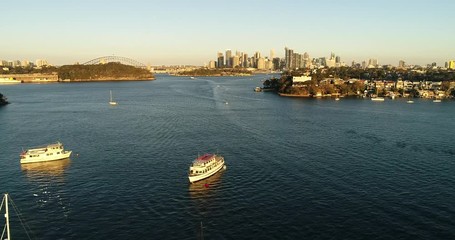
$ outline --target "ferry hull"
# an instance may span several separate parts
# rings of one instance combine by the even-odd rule
[[[50,156],[44,156],[37,158],[31,158],[27,157],[20,160],[20,162],[21,164],[32,163],[40,162],[53,161],[65,159],[70,157],[72,151],[66,151],[62,153],[62,154]]]
[[[192,183],[193,183],[207,178],[213,175],[219,171],[225,166],[224,161],[223,164],[221,164],[215,168],[211,171],[200,175],[190,176],[188,177],[191,184]]]

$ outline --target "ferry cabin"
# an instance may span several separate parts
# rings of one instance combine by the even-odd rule
[[[194,161],[190,169],[190,176],[193,175],[198,175],[203,174],[209,172],[213,169],[214,169],[222,163],[221,161],[217,161],[215,155],[209,154],[205,154]]]

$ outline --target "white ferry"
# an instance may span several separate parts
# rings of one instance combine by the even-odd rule
[[[189,169],[189,173],[188,177],[191,184],[197,181],[202,180],[211,176],[220,170],[224,168],[225,168],[224,159],[222,156],[214,154],[210,154],[208,153],[195,159]]]
[[[386,100],[382,97],[372,97],[371,100],[374,101],[383,101]]]
[[[59,142],[58,142],[44,146],[32,148],[22,152],[20,155],[20,162],[21,164],[38,162],[51,161],[69,158],[72,152],[73,151],[65,151],[63,145]]]

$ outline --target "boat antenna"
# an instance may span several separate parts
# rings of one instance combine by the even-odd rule
[[[7,235],[7,239],[10,239],[10,233],[9,218],[8,201],[8,193],[5,193],[4,196],[4,200],[3,202],[2,200],[2,205],[4,201],[5,204],[5,215],[4,215],[6,219],[6,225]],[[3,234],[2,235],[3,237]]]
[[[201,222],[201,239],[204,240],[203,232],[203,228],[202,221]]]

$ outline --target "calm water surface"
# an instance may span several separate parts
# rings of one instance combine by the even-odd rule
[[[445,101],[439,104],[423,100],[408,105],[404,100],[377,102],[357,99],[323,100],[282,98],[272,93],[256,93],[252,90],[267,76],[207,78],[192,79],[181,77],[159,76],[156,81],[134,82],[0,85],[0,91],[13,103],[0,109],[0,191],[9,193],[31,230],[31,239],[201,239],[201,222],[204,239],[455,239],[455,101]],[[74,153],[70,160],[23,166],[19,165],[19,154],[22,149],[59,140]],[[217,151],[226,158],[227,169],[205,181],[190,185],[187,179],[187,170],[191,162],[198,154]],[[25,234],[15,213],[11,213],[11,231],[14,239],[26,239]],[[108,105],[110,89],[119,105],[114,107]]]

